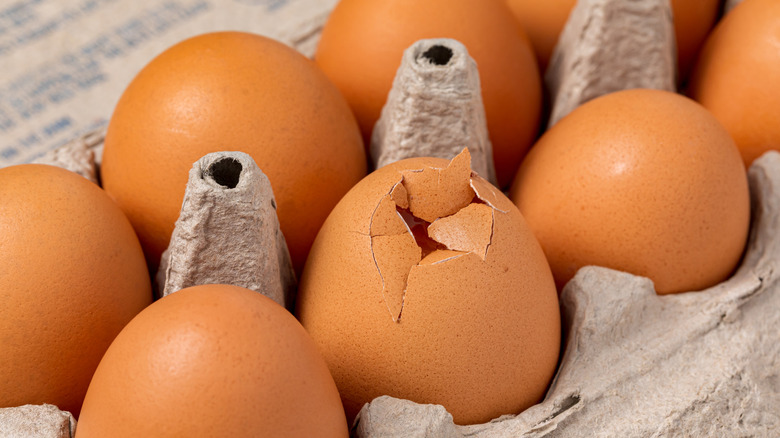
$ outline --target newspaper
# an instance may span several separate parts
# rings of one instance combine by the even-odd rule
[[[122,92],[139,70],[160,52],[183,39],[206,32],[225,30],[247,31],[275,38],[298,49],[308,56],[312,55],[321,27],[338,0],[0,0],[0,167],[27,162],[87,132],[105,127]]]

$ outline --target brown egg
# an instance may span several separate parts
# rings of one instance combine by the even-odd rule
[[[325,223],[314,244],[301,281],[296,314],[324,354],[340,392],[349,419],[353,419],[363,404],[382,394],[444,406],[459,424],[481,423],[504,414],[517,413],[540,401],[555,371],[560,345],[560,315],[554,283],[542,250],[516,207],[497,189],[470,171],[468,155],[461,154],[449,164],[445,159],[413,158],[387,165],[366,177],[342,199]]]
[[[505,0],[513,14],[525,30],[533,46],[541,71],[545,71],[548,65],[554,49],[571,11],[576,3],[576,0],[548,0],[544,1],[534,0]]]
[[[676,35],[678,62],[678,70],[681,81],[688,77],[698,54],[715,23],[720,9],[720,0],[671,0],[674,19],[674,27]]]
[[[731,134],[739,148],[746,166],[768,150],[780,150],[780,80],[780,3],[775,0],[745,0],[725,16],[706,43],[693,74],[688,93],[716,116]]]
[[[347,424],[336,387],[324,361],[306,332],[289,312],[261,294],[240,287],[223,285],[206,285],[182,289],[155,302],[130,322],[111,345],[99,366],[89,387],[76,434],[77,438],[168,437],[348,437]]]
[[[654,281],[657,292],[662,294],[704,289],[726,279],[737,265],[746,242],[750,213],[747,179],[737,149],[725,129],[703,107],[682,96],[664,91],[639,89],[608,94],[580,106],[545,133],[523,163],[509,194],[524,215],[544,249],[559,289],[584,265],[599,265],[648,277]]]
[[[445,37],[456,39],[465,45],[478,66],[489,133],[493,148],[498,181],[501,186],[508,185],[525,152],[537,136],[541,107],[541,88],[539,74],[529,41],[520,27],[512,18],[507,7],[499,1],[477,2],[470,0],[342,0],[337,4],[323,30],[315,58],[316,63],[341,90],[354,111],[367,143],[389,93],[404,50],[420,39]]]
[[[121,211],[99,187],[79,175],[60,168],[44,165],[20,165],[0,169],[0,377],[0,408],[43,403],[53,404],[78,416],[91,377],[106,349],[125,324],[152,301],[150,281],[140,244],[130,224]]]
[[[295,267],[300,270],[320,226],[337,202],[366,172],[365,152],[355,120],[342,96],[312,62],[285,45],[257,35],[238,32],[222,32],[197,36],[171,47],[149,63],[130,84],[119,101],[108,126],[102,168],[103,185],[127,215],[138,233],[150,266],[156,269],[162,252],[167,246],[181,207],[189,170],[194,162],[207,153],[225,150],[238,150],[250,154],[270,180],[276,197],[279,218]]]
[[[577,0],[505,0],[511,9],[514,15],[525,29],[533,45],[542,71],[546,69],[559,36],[563,29],[570,13]],[[682,78],[686,77],[704,40],[715,22],[720,6],[719,0],[671,0],[677,44],[678,62],[680,74]]]

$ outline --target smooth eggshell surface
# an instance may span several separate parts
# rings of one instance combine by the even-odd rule
[[[576,109],[547,132],[534,147],[521,167],[510,193],[544,248],[559,289],[584,265],[599,265],[648,277],[654,281],[657,292],[662,294],[698,290],[714,285],[726,279],[736,267],[746,243],[750,214],[749,196],[746,173],[733,140],[713,116],[692,100],[670,92],[637,89],[609,94],[593,100]]]
[[[710,111],[725,126],[739,147],[746,166],[768,150],[780,150],[780,79],[780,3],[775,0],[745,0],[726,15],[707,41],[694,71],[688,93]]]
[[[183,289],[157,301],[132,320],[111,345],[99,366],[89,387],[76,434],[77,438],[168,437],[348,437],[347,424],[336,387],[319,352],[302,327],[289,312],[261,294],[237,286],[205,285]]]
[[[128,220],[110,198],[96,185],[73,172],[47,165],[20,165],[0,169],[0,407],[13,407],[28,404],[53,404],[78,416],[87,387],[102,356],[114,338],[132,318],[152,301],[151,285],[140,244]]]
[[[559,37],[577,0],[548,0],[544,1],[534,0],[505,0],[513,14],[525,30],[532,44],[542,72],[547,68],[554,49],[557,44]]]
[[[541,83],[532,48],[527,37],[506,6],[499,1],[447,0],[342,0],[337,4],[323,30],[315,58],[316,63],[341,90],[355,113],[366,141],[370,139],[373,128],[386,101],[405,49],[418,40],[429,38],[453,38],[464,44],[478,66],[487,122],[499,185],[508,185],[523,156],[537,135],[541,109]]]
[[[462,182],[468,187],[469,170],[425,176],[448,166],[446,159],[414,158],[393,163],[370,174],[346,195],[330,215],[315,242],[303,276],[298,297],[297,315],[325,356],[342,397],[349,419],[355,416],[363,404],[382,394],[444,406],[459,424],[484,423],[503,414],[516,414],[541,400],[554,373],[560,346],[560,315],[554,283],[542,250],[517,209],[499,190],[472,173],[470,193],[464,197]],[[426,232],[404,207],[407,194],[429,195],[435,191],[440,202],[424,205],[440,212],[456,210],[454,214],[435,220],[427,230],[430,240],[420,236]],[[413,210],[417,195],[410,195],[408,205]],[[406,215],[411,231],[397,215]],[[438,186],[436,181],[452,181]],[[386,207],[392,198],[396,204]]]
[[[289,47],[264,37],[243,32],[220,32],[197,36],[176,44],[151,61],[132,81],[118,102],[108,127],[101,171],[103,186],[125,212],[138,233],[150,266],[157,268],[161,254],[167,247],[181,207],[189,171],[195,161],[208,153],[226,150],[248,152],[270,180],[278,207],[279,220],[295,267],[300,271],[319,228],[335,204],[366,173],[366,157],[357,123],[343,97],[313,63]]]
[[[722,3],[718,0],[671,0],[677,46],[678,70],[681,80],[687,78],[706,39],[716,22]]]

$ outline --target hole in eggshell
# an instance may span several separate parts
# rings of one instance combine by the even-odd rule
[[[243,167],[239,161],[233,158],[224,158],[211,164],[207,169],[206,176],[212,178],[216,183],[229,189],[233,189],[238,185]]]
[[[371,251],[382,282],[382,295],[394,322],[400,322],[406,294],[407,279],[412,268],[419,265],[443,263],[469,253],[477,254],[484,262],[492,242],[496,211],[506,213],[494,207],[488,194],[493,194],[479,179],[474,179],[470,166],[470,153],[466,149],[453,159],[446,168],[427,168],[419,170],[401,172],[401,178],[379,202],[370,219],[369,234],[371,241]]]
[[[428,60],[430,64],[441,66],[447,65],[450,61],[453,55],[453,51],[448,47],[441,45],[432,46],[422,54],[422,57]]]
[[[428,230],[430,223],[416,217],[407,209],[398,208],[397,211],[406,223],[422,253],[422,258],[424,258],[433,251],[441,249],[447,249],[444,245],[430,238]]]

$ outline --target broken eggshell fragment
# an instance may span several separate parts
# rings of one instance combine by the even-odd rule
[[[296,281],[285,239],[281,232],[276,212],[276,202],[269,180],[248,154],[241,152],[218,152],[207,154],[194,164],[190,172],[181,211],[168,248],[163,254],[156,280],[159,294],[164,296],[187,287],[205,284],[229,284],[244,287],[264,294],[279,304],[292,310]]]
[[[777,336],[780,323],[780,203],[780,154],[770,151],[755,162],[749,171],[753,222],[750,240],[741,267],[730,279],[704,291],[660,296],[649,279],[600,267],[583,267],[564,289],[560,298],[568,344],[557,374],[543,402],[517,414],[479,425],[457,426],[445,407],[384,396],[374,399],[361,410],[353,430],[356,437],[453,438],[575,437],[722,436],[775,436],[780,427],[780,343]]]
[[[493,184],[497,184],[491,143],[489,139],[477,65],[463,44],[453,39],[440,38],[419,40],[405,50],[402,60],[380,118],[374,126],[370,147],[371,158],[375,168],[403,159],[424,156],[451,159],[462,151],[464,147],[468,148],[472,157],[472,169]]]
[[[422,402],[444,404],[459,424],[484,422],[503,414],[517,413],[540,400],[555,370],[560,346],[560,318],[557,297],[550,270],[539,245],[516,207],[498,190],[472,171],[467,149],[450,162],[435,158],[414,158],[395,162],[374,172],[352,189],[334,209],[317,237],[303,275],[297,303],[297,315],[322,351],[338,386],[349,418],[374,397],[386,394]]]

